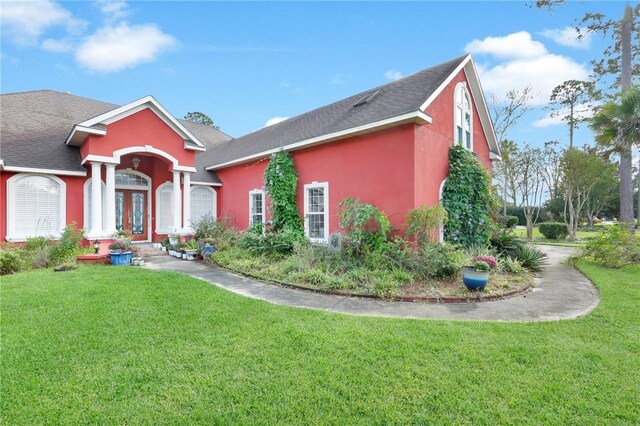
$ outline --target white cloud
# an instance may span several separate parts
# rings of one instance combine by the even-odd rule
[[[465,46],[465,52],[477,55],[490,55],[497,58],[510,59],[538,57],[547,54],[548,52],[544,45],[540,42],[533,40],[530,33],[524,31],[520,31],[506,36],[492,37],[487,37],[482,40],[473,40]]]
[[[590,46],[593,34],[585,30],[580,33],[573,27],[568,26],[561,29],[546,29],[539,33],[547,38],[552,40],[557,43],[564,46],[581,49],[588,49]],[[582,33],[582,37],[578,36]]]
[[[484,90],[489,94],[494,95],[498,101],[505,101],[507,92],[513,89],[521,91],[527,87],[531,87],[533,97],[530,102],[530,106],[541,106],[547,104],[553,89],[565,81],[573,79],[580,80],[588,80],[589,72],[586,67],[565,56],[550,53],[543,44],[532,39],[529,33],[522,31],[502,37],[488,37],[481,41],[475,40],[467,44],[465,51],[479,55],[490,55],[499,60],[477,65]]]
[[[264,127],[268,127],[272,125],[277,124],[288,119],[290,117],[274,117],[270,119],[265,123]]]
[[[535,120],[532,124],[533,127],[540,128],[548,127],[558,125],[566,125],[567,123],[561,119],[569,114],[569,108],[559,109],[557,112],[547,114],[547,115],[542,118]],[[576,105],[574,112],[574,117],[579,120],[590,118],[594,115],[593,107],[589,104],[582,104],[580,105]]]
[[[101,28],[83,42],[79,47],[75,55],[76,61],[82,66],[92,71],[106,73],[119,71],[155,60],[159,53],[177,44],[175,38],[162,32],[159,28],[152,24],[131,26],[124,21],[115,26],[108,26]]]
[[[96,2],[102,14],[106,15],[108,19],[112,20],[116,20],[121,19],[125,17],[129,14],[128,8],[128,4],[123,0],[97,0]]]
[[[0,23],[9,36],[17,43],[23,45],[36,44],[39,38],[44,32],[53,27],[65,27],[68,33],[73,34],[81,33],[86,27],[87,22],[74,18],[70,12],[55,2],[49,0],[37,1],[39,2],[21,1],[2,2],[0,9]]]
[[[400,71],[394,70],[393,69],[385,72],[384,76],[389,80],[394,81],[403,78],[404,76]]]
[[[52,52],[60,53],[69,52],[73,50],[73,45],[71,41],[67,39],[62,39],[58,40],[49,38],[42,41],[41,47],[45,50]]]

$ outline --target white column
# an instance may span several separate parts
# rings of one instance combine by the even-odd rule
[[[192,229],[190,221],[190,215],[191,217],[190,208],[190,172],[183,172],[183,230],[186,232],[191,232]]]
[[[180,171],[175,171],[174,169],[173,174],[173,222],[173,226],[174,232],[180,231],[182,222],[181,217],[181,201],[182,201],[180,185]]]
[[[91,162],[92,176],[91,184],[92,194],[92,203],[91,205],[92,213],[91,217],[92,221],[90,232],[92,238],[103,236],[102,223],[102,190],[101,169],[102,163],[98,162]]]
[[[111,236],[116,231],[115,208],[115,164],[105,164],[106,170],[106,190],[105,213],[106,228],[104,232]]]

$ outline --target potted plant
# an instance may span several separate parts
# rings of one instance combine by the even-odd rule
[[[206,238],[208,239],[200,240],[198,244],[200,248],[200,252],[202,256],[205,260],[208,259],[215,250],[215,240],[211,238]]]
[[[187,243],[183,242],[179,242],[176,246],[177,252],[177,256],[175,257],[181,258],[186,260],[186,250],[190,248],[189,247]]]
[[[108,246],[110,259],[112,264],[118,266],[129,265],[133,254],[129,242],[125,240],[116,240]]]
[[[180,238],[180,235],[176,233],[171,233],[173,234],[168,234],[169,243],[173,246],[175,247],[178,243]]]
[[[466,266],[462,267],[462,271],[463,281],[468,290],[473,291],[483,291],[488,282],[491,270],[497,267],[497,261],[491,256],[478,256],[474,258],[474,264],[471,266]]]
[[[186,255],[186,260],[195,260],[199,249],[197,241],[194,239],[192,239],[187,242],[187,247],[184,251]]]

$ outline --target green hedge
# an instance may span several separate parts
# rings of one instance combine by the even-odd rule
[[[538,227],[540,232],[545,238],[554,240],[559,239],[566,238],[569,232],[566,224],[557,222],[548,222],[546,223],[541,223]]]

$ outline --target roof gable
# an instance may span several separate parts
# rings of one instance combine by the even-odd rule
[[[154,113],[184,140],[184,149],[202,151],[206,150],[205,145],[195,136],[179,121],[174,117],[156,100],[151,96],[146,96],[130,103],[106,112],[76,124],[74,126],[66,141],[66,145],[78,146],[82,144],[88,135],[92,135],[105,136],[107,131],[106,126],[148,108]]]

